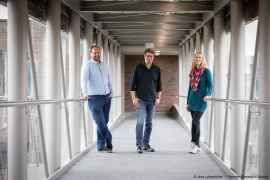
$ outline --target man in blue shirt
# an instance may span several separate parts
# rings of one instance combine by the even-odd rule
[[[98,152],[106,152],[111,153],[113,148],[112,143],[112,136],[108,128],[107,124],[109,120],[109,114],[111,103],[111,99],[113,96],[113,92],[112,85],[110,80],[109,71],[107,66],[104,62],[100,61],[100,48],[97,46],[92,46],[90,49],[91,60],[87,62],[82,66],[81,77],[81,82],[83,98],[88,101],[88,106],[92,113],[94,121],[97,125],[97,146]]]
[[[136,127],[136,144],[138,153],[143,153],[143,150],[150,152],[156,151],[149,145],[152,128],[152,121],[154,114],[156,104],[157,105],[160,103],[162,87],[161,71],[159,67],[153,63],[154,55],[154,51],[151,49],[146,49],[144,52],[144,62],[135,66],[135,67],[132,73],[130,84],[130,89],[133,103],[135,107],[136,111],[137,122]],[[145,129],[143,134],[144,119],[145,121]]]

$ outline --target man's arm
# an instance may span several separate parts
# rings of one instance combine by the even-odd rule
[[[157,99],[156,97],[155,105],[158,105],[160,103],[161,97],[161,91],[159,92],[157,92],[156,95]]]
[[[84,64],[81,71],[81,86],[83,97],[85,100],[88,100],[88,91],[87,87],[88,89],[87,85],[89,76],[89,69],[86,64]]]
[[[135,107],[140,107],[140,105],[138,101],[140,99],[137,99],[135,95],[135,91],[131,91],[131,93],[132,101]]]
[[[108,97],[112,98],[113,96],[113,91],[112,84],[110,80],[110,76],[108,72],[108,86],[110,90],[110,96]]]

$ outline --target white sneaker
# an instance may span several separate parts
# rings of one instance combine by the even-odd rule
[[[198,147],[197,149],[197,153],[200,153],[201,152],[201,148]]]
[[[198,152],[198,148],[197,145],[194,145],[194,147],[191,151],[191,153],[195,153],[194,154]]]
[[[195,143],[193,142],[192,141],[189,149],[190,154],[191,152],[194,147]]]

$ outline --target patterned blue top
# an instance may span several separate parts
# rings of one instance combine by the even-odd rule
[[[190,82],[189,84],[189,88],[187,97],[187,101],[188,109],[191,111],[198,111],[204,113],[204,110],[205,112],[207,106],[207,102],[204,102],[203,99],[206,96],[211,96],[213,89],[212,76],[211,71],[207,68],[206,68],[200,78],[198,86],[198,91],[193,91],[193,87],[192,89]]]

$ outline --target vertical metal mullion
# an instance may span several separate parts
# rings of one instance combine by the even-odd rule
[[[85,147],[87,147],[87,137],[86,126],[86,122],[85,118],[86,120],[85,115],[84,106],[84,102],[81,102],[82,114],[83,118],[82,116],[83,120],[82,118],[83,122],[84,129],[85,143]]]
[[[27,21],[28,23],[28,28],[27,35],[28,33],[27,39],[29,51],[31,64],[31,70],[33,78],[33,82],[34,86],[35,96],[36,100],[39,100],[38,89],[36,73],[34,58],[33,53],[33,49],[30,26],[29,17]],[[37,105],[37,112],[39,125],[41,140],[42,145],[42,149],[44,161],[44,165],[46,178],[48,178],[49,177],[48,166],[46,150],[45,145],[45,141],[43,129],[42,119],[41,114],[40,105]]]
[[[256,79],[256,73],[258,58],[258,53],[259,35],[258,37],[259,29],[259,21],[261,20],[258,20],[257,28],[256,41],[254,56],[253,68],[252,75],[251,87],[250,94],[250,100],[253,100],[254,98],[255,83]],[[251,116],[251,111],[249,107],[247,122],[246,131],[245,140],[244,151],[243,158],[242,171],[242,175],[244,175],[246,170],[247,153],[248,149],[248,144],[250,132]],[[250,105],[249,106],[250,108]]]
[[[70,159],[72,159],[72,152],[71,145],[70,130],[69,121],[68,117],[67,106],[66,102],[63,103],[64,105],[65,116],[66,122],[67,136],[68,140],[69,156]],[[62,83],[63,98],[66,99],[66,87],[65,82],[64,69],[63,60],[62,49],[62,45],[60,42],[60,47],[61,51],[60,55],[61,59],[60,58],[61,73],[60,71],[61,75]],[[60,32],[60,36],[61,38],[61,34]],[[61,40],[60,41],[61,43]]]
[[[212,142],[211,144],[212,134],[212,128],[213,124],[212,126],[213,119],[214,107],[214,103],[213,101],[211,107],[210,119],[210,123],[209,127],[210,125],[209,134],[209,148],[211,148]]]
[[[222,159],[224,162],[225,157],[225,153],[226,139],[227,126],[228,118],[229,113],[228,108],[229,107],[225,106],[226,110],[225,108],[225,116],[224,125],[223,138],[222,153]],[[227,92],[226,96],[227,100],[229,98],[230,86],[231,69],[231,44],[230,42],[230,46],[229,61],[229,67],[227,81]]]

